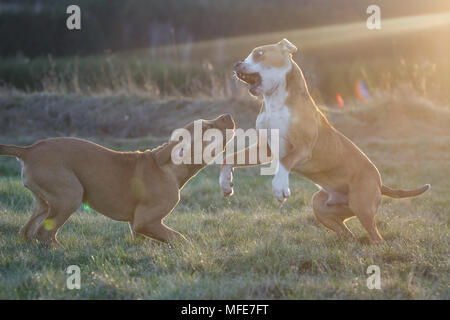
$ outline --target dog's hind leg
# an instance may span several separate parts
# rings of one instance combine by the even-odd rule
[[[54,201],[49,204],[50,208],[48,215],[43,220],[38,227],[35,236],[38,241],[47,244],[54,243],[58,244],[56,237],[59,229],[68,219],[73,212],[80,206],[81,202],[81,197],[77,199],[74,198],[69,201],[68,202],[65,198],[64,201],[58,200]]]
[[[37,240],[45,244],[53,243],[58,244],[56,237],[58,231],[61,226],[63,226],[70,216],[82,203],[83,189],[81,184],[78,179],[73,173],[70,173],[65,175],[63,183],[59,184],[55,183],[50,190],[47,191],[46,195],[49,208],[48,214],[35,222],[38,224],[37,229],[34,235]]]
[[[44,200],[35,194],[33,193],[34,198],[34,202],[32,214],[30,218],[26,224],[21,228],[20,233],[21,236],[28,240],[32,240],[32,236],[34,232],[33,227],[34,226],[37,219],[42,216],[46,216],[48,213],[49,208],[45,200]]]
[[[327,205],[327,203],[329,196],[324,190],[320,190],[313,195],[312,200],[312,204],[314,213],[319,222],[327,228],[335,232],[340,236],[347,238],[354,238],[354,236],[345,224],[345,220],[346,220],[356,215],[345,205],[332,205],[334,206]]]
[[[350,186],[349,195],[349,206],[369,234],[370,239],[375,243],[383,241],[383,240],[376,226],[375,217],[376,212],[381,202],[381,192],[379,186],[373,184],[361,182],[356,185]]]

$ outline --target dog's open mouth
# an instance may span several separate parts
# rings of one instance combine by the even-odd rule
[[[247,73],[236,72],[236,76],[241,80],[246,83],[250,85],[249,89],[251,93],[255,95],[259,95],[261,87],[262,79],[259,73],[258,72],[254,73],[250,73],[246,74]]]

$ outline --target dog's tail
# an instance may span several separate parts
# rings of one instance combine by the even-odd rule
[[[26,147],[21,147],[10,145],[4,145],[0,144],[0,156],[9,156],[16,157],[22,159],[24,158],[26,151]]]
[[[382,185],[381,190],[382,195],[388,196],[394,198],[405,198],[418,196],[426,191],[430,188],[430,184],[426,184],[421,187],[416,189],[410,190],[393,189],[384,185]]]

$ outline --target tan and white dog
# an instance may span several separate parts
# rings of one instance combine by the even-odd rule
[[[74,138],[56,138],[42,140],[30,146],[22,147],[7,145],[0,145],[0,155],[13,156],[19,158],[23,164],[22,179],[25,186],[31,191],[34,198],[34,206],[32,216],[21,230],[21,234],[29,240],[37,240],[45,244],[57,243],[56,236],[59,229],[82,203],[88,203],[90,207],[114,220],[130,222],[131,231],[164,242],[184,238],[181,234],[166,226],[161,220],[170,213],[180,200],[180,191],[187,182],[209,163],[202,160],[197,164],[190,160],[176,165],[172,160],[172,152],[178,150],[177,154],[182,158],[195,157],[191,151],[196,143],[200,143],[205,149],[206,144],[202,137],[193,136],[185,144],[187,152],[179,148],[179,141],[170,141],[152,150],[131,152],[117,152],[85,140]],[[232,116],[227,114],[212,120],[200,120],[203,131],[209,129],[219,130],[223,137],[223,147],[231,140],[232,136],[225,134],[229,130],[234,131],[235,125]],[[190,123],[184,129],[190,133],[194,132],[194,123]]]
[[[353,234],[345,224],[346,220],[356,215],[374,243],[383,240],[378,231],[375,222],[375,215],[383,195],[395,198],[414,197],[428,190],[429,184],[414,190],[394,190],[382,184],[380,174],[375,166],[360,149],[331,125],[310,96],[302,71],[292,58],[292,54],[297,50],[296,46],[284,38],[278,43],[255,48],[245,60],[235,64],[235,71],[238,78],[248,84],[250,93],[256,96],[263,95],[263,104],[256,121],[256,129],[279,129],[279,155],[272,155],[273,161],[277,161],[278,169],[272,181],[273,192],[279,201],[283,202],[290,196],[289,181],[289,173],[292,171],[315,182],[321,189],[313,195],[312,205],[315,216],[324,226],[340,235],[353,238]],[[224,164],[220,176],[220,185],[225,197],[233,194],[232,172],[234,167],[249,166],[249,162],[239,165]],[[249,153],[254,152],[260,147],[256,144],[227,157],[226,163],[237,163],[238,153],[245,152],[245,159],[249,159]],[[270,138],[266,141],[270,147],[271,143]],[[258,165],[263,163],[258,159]]]

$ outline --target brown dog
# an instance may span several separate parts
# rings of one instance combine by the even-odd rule
[[[245,60],[235,65],[235,71],[238,78],[250,85],[249,92],[255,96],[263,95],[264,102],[256,121],[256,129],[279,129],[279,155],[274,154],[273,159],[277,161],[278,169],[272,182],[273,191],[277,199],[282,203],[290,196],[289,181],[289,172],[293,171],[311,180],[322,188],[314,195],[312,201],[314,213],[319,221],[326,227],[341,235],[354,237],[344,222],[348,219],[356,215],[374,242],[382,240],[375,223],[375,215],[383,195],[396,198],[413,197],[421,194],[428,189],[430,185],[425,185],[415,190],[394,190],[382,184],[380,174],[375,166],[360,149],[331,125],[316,105],[309,93],[302,71],[292,59],[292,55],[297,49],[294,45],[284,38],[280,43],[255,48]],[[249,163],[238,165],[227,164],[222,166],[220,181],[222,192],[227,196],[233,194],[232,175],[233,167],[245,166]],[[262,143],[274,143],[268,139],[239,152],[245,153],[245,159],[249,160],[249,154],[253,152],[259,155],[258,146]],[[239,154],[228,156],[225,163],[236,163]]]
[[[21,234],[31,240],[35,239],[45,243],[57,243],[56,236],[59,229],[82,203],[88,203],[90,207],[114,220],[129,222],[131,229],[137,233],[162,241],[184,238],[181,234],[164,225],[162,221],[176,206],[180,198],[180,191],[188,180],[194,176],[207,165],[203,160],[198,164],[175,164],[171,158],[174,147],[179,145],[179,141],[170,141],[157,148],[143,152],[117,152],[85,140],[73,138],[54,138],[40,141],[28,147],[23,147],[0,145],[0,155],[15,156],[23,162],[22,175],[23,184],[31,191],[35,201],[32,216],[21,230]],[[227,144],[225,130],[234,130],[235,125],[231,115],[223,115],[213,120],[201,120],[201,130],[213,128],[223,133],[223,146]],[[194,129],[194,122],[184,128],[191,133]],[[186,145],[199,143],[192,138]],[[201,146],[206,147],[202,136]],[[184,149],[179,150],[180,155]]]

